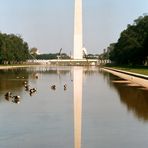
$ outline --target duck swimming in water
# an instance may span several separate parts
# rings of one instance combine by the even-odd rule
[[[20,103],[20,96],[13,96],[13,98],[12,102],[18,104]]]
[[[52,84],[51,89],[55,90],[56,89],[56,85],[53,85]]]
[[[12,93],[11,92],[7,92],[5,95],[5,99],[8,101],[13,101],[11,102],[19,104],[20,102],[20,96],[16,95],[12,96]]]
[[[68,85],[64,84],[64,90],[67,90],[67,86]]]
[[[33,88],[29,90],[30,94],[30,96],[33,96],[31,95],[37,91],[37,89],[35,88]]]
[[[7,92],[5,95],[5,97],[12,97],[12,93],[11,92]]]
[[[10,98],[12,98],[12,93],[11,92],[7,92],[5,95],[5,99],[9,101]]]
[[[33,93],[37,91],[37,89],[35,88],[33,88],[29,90],[31,94],[32,93]]]
[[[29,85],[27,84],[24,85],[26,91],[29,91]]]

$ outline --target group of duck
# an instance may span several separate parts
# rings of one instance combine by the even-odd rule
[[[19,104],[20,102],[20,98],[22,98],[18,95],[12,95],[12,93],[11,92],[7,92],[5,95],[5,99],[8,101],[12,101],[14,103]],[[29,92],[30,96],[32,96],[36,91],[37,93],[37,89],[35,88],[30,88],[30,84],[29,86],[28,81],[24,81],[23,83],[25,90],[25,91]],[[51,89],[54,90],[56,90],[56,85],[51,85]],[[64,84],[64,91],[67,90],[67,86],[68,85]],[[35,79],[38,79],[38,75],[34,76],[37,78]]]
[[[22,98],[18,95],[12,95],[12,92],[6,92],[5,97],[6,100],[8,101],[12,101],[14,103],[19,104],[20,102],[20,98]],[[30,96],[33,96],[31,95],[37,91],[37,89],[35,88],[30,88],[30,86],[26,80],[24,83],[25,91],[29,91]]]
[[[37,89],[35,88],[30,88],[30,86],[26,80],[24,83],[25,91],[28,91],[31,97],[33,93],[37,92]]]
[[[20,98],[22,98],[18,95],[12,95],[12,93],[10,92],[6,92],[5,97],[6,100],[8,101],[12,101],[14,103],[19,104],[20,102]],[[24,85],[25,91],[28,91],[31,97],[32,95],[32,94],[36,92],[38,90],[35,88],[30,88],[30,84],[29,86],[28,81],[24,81],[23,83]],[[24,79],[24,77],[20,77],[18,76],[15,78],[20,79],[20,78]],[[36,73],[35,78],[38,79],[38,75]]]
[[[7,92],[5,95],[5,99],[8,101],[12,101],[14,103],[19,104],[20,102],[20,96],[16,95],[12,95],[12,93],[11,92]]]
[[[56,85],[51,85],[51,89],[53,90],[56,90]],[[67,86],[68,85],[64,84],[64,90],[67,90]]]

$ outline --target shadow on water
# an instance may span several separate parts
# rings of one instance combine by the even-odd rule
[[[120,98],[121,103],[122,103],[126,106],[128,111],[133,113],[138,119],[144,121],[144,122],[148,122],[148,90],[145,89],[140,86],[129,86],[128,83],[115,83],[116,80],[120,82],[120,80],[123,81],[123,79],[120,79],[120,78],[108,73],[104,72],[102,72],[104,75],[104,77],[107,81],[111,88],[115,88],[117,91]]]

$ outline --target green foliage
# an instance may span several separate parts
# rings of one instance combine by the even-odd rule
[[[123,66],[115,66],[111,68],[113,68],[126,71],[137,73],[145,75],[148,75],[148,66],[125,66],[121,65]]]
[[[135,20],[133,25],[128,25],[127,29],[122,32],[118,41],[115,45],[113,49],[109,52],[109,59],[119,64],[137,65],[143,65],[147,59],[148,55],[148,16],[143,16],[145,17],[140,16],[139,18]]]
[[[35,57],[36,57],[38,53],[38,49],[35,47],[34,47],[30,49],[30,54]]]
[[[14,63],[12,64],[24,61],[27,59],[28,59],[29,54],[28,45],[27,43],[23,41],[23,39],[19,36],[12,34],[6,34],[0,33],[0,64],[9,64]]]
[[[70,58],[66,53],[62,53],[60,56],[59,53],[50,53],[48,54],[44,54],[36,55],[36,59],[43,59],[47,60],[52,59],[57,59],[59,55],[60,60],[61,59],[70,59]]]
[[[84,56],[84,58],[89,59],[98,59],[99,55],[89,54],[88,54]]]
[[[44,60],[52,59],[56,59],[57,57],[57,55],[55,54],[39,54],[41,55],[37,55],[36,58],[39,59],[46,59]]]

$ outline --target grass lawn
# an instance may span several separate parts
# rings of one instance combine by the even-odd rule
[[[130,67],[132,66],[128,67],[117,66],[115,67],[111,67],[114,68],[127,71],[141,74],[146,75],[148,75],[148,67],[144,66],[146,67],[142,66],[144,67]]]

